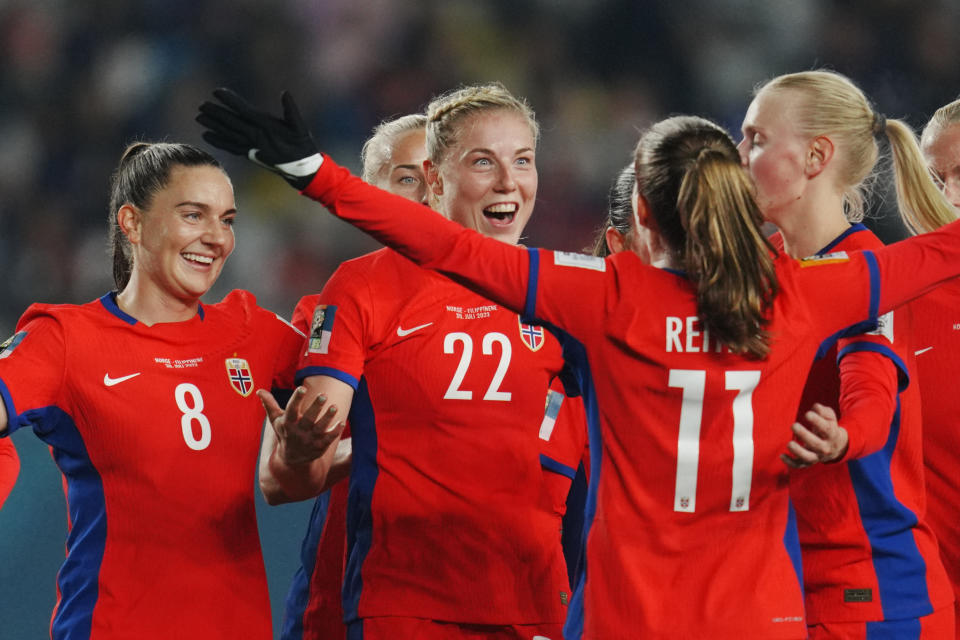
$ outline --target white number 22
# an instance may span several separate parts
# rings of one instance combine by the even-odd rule
[[[678,441],[674,511],[695,512],[701,425],[707,373],[703,370],[669,370],[669,387],[683,389]],[[754,419],[752,401],[752,394],[760,380],[760,371],[725,371],[725,389],[739,391],[731,404],[734,423],[733,434],[733,447],[732,484],[730,511],[748,511],[749,507],[754,448],[753,435]]]
[[[463,344],[463,350],[456,370],[443,398],[457,400],[472,400],[473,392],[469,390],[464,390],[460,388],[472,360],[473,342],[469,334],[462,332],[454,332],[445,335],[443,347],[445,354],[454,354],[457,341]],[[512,348],[509,338],[504,334],[497,332],[484,334],[481,346],[483,355],[493,355],[493,343],[500,344],[500,361],[483,399],[493,401],[511,401],[511,392],[500,391],[499,388],[508,370],[512,355]]]

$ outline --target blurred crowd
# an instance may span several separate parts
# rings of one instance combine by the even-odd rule
[[[498,80],[530,101],[542,123],[539,199],[526,241],[531,244],[574,250],[586,248],[604,213],[608,186],[628,158],[641,128],[659,117],[680,112],[708,116],[737,133],[754,85],[778,73],[828,66],[852,77],[889,117],[903,117],[919,127],[938,106],[960,95],[960,4],[952,0],[807,0],[411,0],[0,0],[0,339],[12,333],[17,318],[31,302],[84,302],[112,287],[106,241],[107,180],[125,145],[134,140],[172,140],[203,144],[194,118],[197,106],[217,86],[229,86],[261,106],[277,110],[282,89],[289,89],[303,108],[320,145],[348,166],[357,167],[360,146],[374,125],[385,118],[422,109],[433,95],[464,83]],[[300,294],[318,290],[339,262],[376,247],[367,239],[297,196],[281,180],[219,153],[233,179],[239,208],[238,248],[213,294],[218,297],[235,286],[252,290],[264,305],[288,316]],[[879,190],[871,224],[889,240],[899,237]]]

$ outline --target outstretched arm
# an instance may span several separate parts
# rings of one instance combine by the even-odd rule
[[[419,264],[442,272],[488,298],[523,314],[526,301],[529,258],[527,250],[490,239],[447,220],[428,208],[372,187],[319,153],[290,95],[283,93],[283,117],[277,117],[256,109],[228,89],[216,89],[213,94],[219,102],[203,102],[196,120],[207,129],[202,136],[208,143],[232,153],[245,156],[284,177],[289,183],[328,207],[336,214]]]

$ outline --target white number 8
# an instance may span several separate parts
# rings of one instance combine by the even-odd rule
[[[181,425],[183,437],[188,447],[197,451],[207,448],[211,440],[211,426],[209,420],[202,412],[204,407],[202,396],[199,389],[194,384],[188,383],[181,383],[176,387],[175,396],[177,405],[183,414],[181,418]],[[194,420],[200,425],[200,437],[195,439],[193,424]],[[191,398],[192,406],[188,406],[186,396]]]

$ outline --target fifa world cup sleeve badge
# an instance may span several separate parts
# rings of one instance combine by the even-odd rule
[[[333,305],[317,305],[314,312],[309,335],[307,351],[308,354],[327,354],[334,324],[337,307]]]
[[[17,345],[19,345],[27,335],[27,331],[21,331],[16,333],[6,340],[0,343],[0,359],[6,358],[12,354]]]

